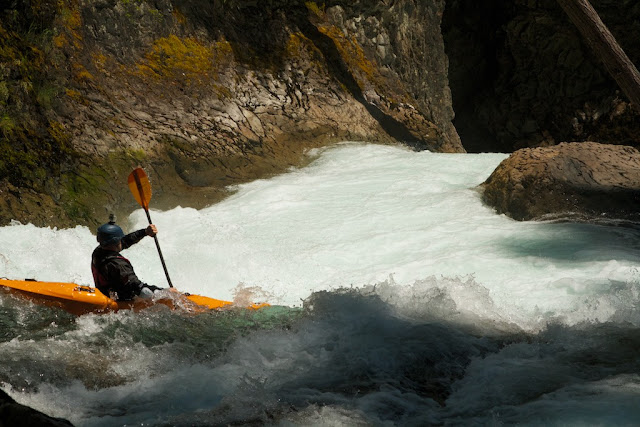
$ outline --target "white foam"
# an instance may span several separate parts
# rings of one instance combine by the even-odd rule
[[[159,239],[174,285],[181,290],[229,300],[245,289],[260,289],[271,304],[298,305],[314,291],[353,286],[359,287],[384,282],[391,275],[397,286],[408,286],[430,277],[470,277],[487,291],[498,312],[524,326],[542,316],[565,316],[575,323],[593,314],[580,315],[586,302],[610,295],[612,283],[622,283],[630,290],[638,285],[637,259],[640,254],[640,241],[637,230],[582,224],[522,223],[497,214],[482,203],[476,188],[506,156],[502,154],[450,154],[418,153],[398,147],[346,143],[326,150],[308,167],[269,179],[255,181],[238,187],[236,195],[201,211],[181,207],[166,212],[152,211],[152,218],[160,229]],[[0,262],[0,276],[92,283],[88,260],[96,239],[86,227],[60,230],[23,225],[0,227],[0,246],[4,248]],[[152,239],[146,239],[123,254],[132,261],[141,280],[164,287],[166,282]],[[597,320],[603,321],[619,312],[611,299],[613,306],[599,309]],[[146,217],[141,209],[130,217],[136,228],[146,226]]]

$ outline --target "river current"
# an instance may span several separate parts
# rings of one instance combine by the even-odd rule
[[[501,154],[438,154],[370,144],[347,143],[308,154],[315,158],[308,166],[268,179],[237,186],[228,198],[204,210],[181,208],[151,213],[173,284],[178,290],[236,301],[238,308],[192,315],[160,306],[138,313],[124,312],[76,317],[58,309],[41,307],[0,291],[0,387],[19,402],[81,426],[202,426],[235,424],[292,426],[415,425],[640,425],[640,225],[628,223],[516,222],[483,205],[477,188],[507,155]],[[0,229],[0,276],[91,284],[90,255],[97,242],[87,227],[59,230],[15,223]],[[146,239],[122,253],[132,261],[141,280],[160,286],[167,285],[152,239]],[[146,226],[146,217],[141,210],[121,222],[128,232]],[[251,301],[266,301],[272,306],[255,311],[239,308]]]

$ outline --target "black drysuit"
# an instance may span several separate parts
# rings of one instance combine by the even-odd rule
[[[148,285],[140,281],[136,275],[130,262],[118,252],[105,249],[99,246],[93,251],[91,267],[96,288],[100,290],[103,294],[117,300],[130,300],[139,294],[145,286],[153,291],[160,288]],[[121,240],[123,250],[137,243],[146,236],[146,230],[142,229],[124,236]]]

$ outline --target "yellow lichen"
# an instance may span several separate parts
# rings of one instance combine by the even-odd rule
[[[94,78],[92,74],[81,64],[76,63],[72,65],[73,73],[75,79],[82,82],[89,82],[94,80]]]
[[[384,76],[380,73],[378,65],[372,60],[368,58],[364,50],[354,37],[348,38],[338,27],[331,25],[322,25],[318,27],[319,31],[332,39],[341,57],[350,70],[362,90],[369,84],[377,88],[383,93],[391,93],[395,92],[388,87],[388,83]]]
[[[300,32],[296,32],[291,34],[290,35],[285,48],[288,56],[293,57],[300,55],[303,48],[306,48],[312,44],[309,39]]]
[[[93,62],[97,69],[100,70],[104,70],[106,66],[108,59],[104,54],[100,53],[93,53],[92,56]]]
[[[377,68],[373,62],[367,58],[362,48],[354,38],[348,39],[339,28],[335,26],[320,26],[318,29],[333,40],[340,53],[342,58],[353,71],[359,70],[363,72],[370,81],[374,80]]]
[[[137,65],[137,73],[145,77],[153,77],[163,79],[171,79],[185,83],[200,83],[217,78],[217,73],[220,68],[229,64],[233,59],[233,51],[231,45],[224,39],[207,46],[194,38],[180,38],[174,34],[164,38],[157,39],[145,57],[143,63]]]
[[[56,47],[61,48],[69,44],[76,49],[80,49],[82,46],[82,36],[80,32],[82,25],[82,20],[79,6],[70,4],[67,6],[60,4],[59,21],[59,28],[61,28],[61,32],[55,36],[53,42]]]
[[[48,130],[50,135],[57,144],[59,148],[63,150],[67,149],[69,143],[71,139],[71,135],[67,132],[65,126],[61,123],[57,121],[51,120],[49,123],[49,128]]]
[[[226,86],[218,85],[214,84],[213,86],[218,97],[218,99],[222,100],[227,99],[231,99],[233,95],[232,91],[227,87]]]
[[[174,7],[172,13],[177,22],[181,25],[186,25],[187,20],[185,16],[180,12],[178,8]]]
[[[308,1],[304,3],[308,10],[319,18],[323,19],[325,16],[325,4],[323,3],[320,7],[313,1]]]
[[[78,30],[82,25],[82,21],[80,12],[77,8],[76,10],[72,10],[65,16],[67,16],[65,21],[67,26],[71,29],[74,30]]]
[[[144,74],[152,73],[160,77],[172,77],[199,78],[206,77],[212,69],[213,55],[213,51],[196,40],[192,38],[180,38],[174,35],[168,37],[162,38],[156,40],[150,51],[146,56],[146,63],[139,66],[139,70]]]
[[[223,57],[227,58],[233,55],[233,50],[231,45],[228,41],[224,40],[220,40],[216,42],[215,43],[215,53],[218,60],[222,58]]]
[[[80,93],[76,90],[67,88],[65,91],[66,95],[74,101],[84,103],[84,99]]]
[[[66,36],[64,33],[60,33],[53,38],[53,43],[56,48],[61,48],[67,45],[68,41]]]

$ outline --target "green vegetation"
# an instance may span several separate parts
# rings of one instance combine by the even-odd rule
[[[79,169],[76,173],[65,174],[61,183],[64,189],[63,198],[64,202],[62,206],[69,218],[73,218],[77,220],[83,220],[87,222],[92,222],[93,207],[90,201],[91,198],[99,197],[100,193],[99,189],[103,187],[108,178],[107,174],[99,167],[93,166]]]
[[[22,124],[18,125],[8,116],[4,115],[1,120],[3,128],[3,134],[0,140],[0,178],[6,178],[14,185],[37,189],[42,189],[50,175],[59,175],[64,163],[74,155],[68,147],[69,136],[60,123],[51,122],[47,130],[48,136],[39,134]]]
[[[118,0],[124,7],[126,11],[126,17],[131,20],[136,19],[144,9],[142,8],[145,7],[147,14],[148,12],[151,16],[160,21],[163,19],[162,14],[159,10],[155,8],[149,3],[145,0]]]
[[[54,102],[58,96],[62,92],[62,88],[56,85],[52,84],[48,82],[43,82],[35,88],[35,98],[38,105],[42,106],[45,110],[49,110],[53,108]]]
[[[59,96],[65,89],[56,73],[52,72],[55,68],[52,52],[56,49],[56,37],[53,28],[57,18],[62,16],[77,28],[79,15],[63,7],[63,1],[35,0],[31,2],[18,2],[16,9],[6,9],[0,13],[0,180],[6,179],[14,185],[42,191],[49,185],[52,178],[60,175],[62,170],[74,156],[69,144],[70,137],[62,124],[51,119]]]
[[[129,158],[133,163],[140,163],[144,161],[146,157],[146,153],[143,149],[139,149],[127,148],[129,149],[125,149],[125,157]]]
[[[9,98],[9,89],[6,81],[0,81],[0,107],[2,107],[6,106],[7,101]]]

